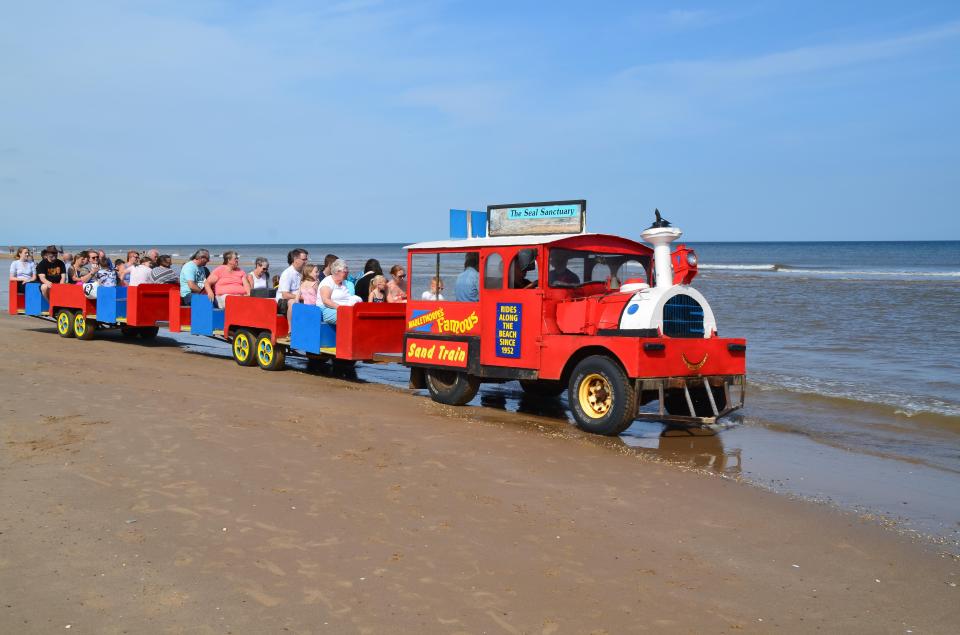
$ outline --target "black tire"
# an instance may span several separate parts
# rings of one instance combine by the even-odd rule
[[[619,435],[630,426],[635,418],[637,410],[637,396],[624,371],[618,363],[606,356],[596,355],[586,358],[577,364],[570,378],[568,390],[568,401],[577,427],[589,433],[611,436]]]
[[[478,378],[463,372],[441,369],[428,369],[425,373],[425,382],[432,399],[437,402],[448,405],[461,406],[466,404],[476,396],[481,382]]]
[[[76,311],[73,317],[72,327],[74,335],[77,339],[87,341],[93,339],[96,328],[96,324],[95,320],[89,320],[81,311]]]
[[[682,388],[665,391],[664,407],[668,414],[681,416],[690,416],[690,411]],[[714,415],[705,387],[701,385],[688,386],[696,417],[713,417]],[[710,386],[718,412],[722,411],[726,406],[726,399],[722,388]]]
[[[329,358],[311,357],[307,357],[306,366],[308,372],[321,372],[328,369],[330,362]]]
[[[264,370],[273,371],[285,369],[285,356],[286,350],[285,346],[276,344],[271,341],[270,333],[262,333],[257,340],[255,355],[256,363]]]
[[[71,338],[76,337],[73,328],[73,312],[67,309],[59,309],[56,313],[56,326],[58,334],[62,337],[67,338]]]
[[[125,325],[121,325],[120,329],[122,337],[129,339],[135,339],[138,335],[138,328]]]
[[[519,380],[520,386],[526,394],[533,396],[546,398],[557,397],[563,393],[566,388],[561,381],[553,380]]]
[[[138,334],[140,338],[146,341],[152,340],[156,338],[159,332],[159,327],[155,326],[150,327],[142,327],[138,329]]]
[[[241,329],[235,333],[232,343],[232,348],[233,358],[239,366],[250,367],[257,364],[256,357],[256,338],[249,330]]]

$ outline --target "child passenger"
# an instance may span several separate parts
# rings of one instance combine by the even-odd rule
[[[375,303],[387,303],[387,283],[386,278],[382,275],[375,275],[369,282],[370,289],[368,297],[368,302]]]
[[[312,263],[308,263],[303,269],[301,282],[299,291],[301,303],[311,305],[317,305],[317,290],[322,272],[319,264]]]
[[[443,284],[442,279],[438,277],[431,278],[430,289],[429,291],[424,291],[421,296],[421,300],[430,301],[443,301],[444,299],[443,294],[442,296]]]

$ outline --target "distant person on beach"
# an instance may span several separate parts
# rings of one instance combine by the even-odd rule
[[[37,277],[41,285],[41,292],[44,298],[49,298],[49,291],[52,285],[61,283],[65,274],[65,265],[57,256],[61,251],[54,245],[49,245],[41,253],[42,261],[36,265],[36,271]]]
[[[387,303],[387,283],[386,278],[382,275],[376,275],[369,282],[368,302],[375,303]]]
[[[290,302],[297,302],[299,298],[299,290],[302,278],[302,270],[310,256],[305,249],[295,248],[288,253],[288,266],[281,274],[279,278],[275,297],[278,303],[278,312],[286,314]]]
[[[454,288],[455,300],[459,302],[479,302],[479,252],[466,252],[464,262],[464,269],[457,277]]]
[[[139,253],[135,250],[129,250],[127,253],[127,260],[117,265],[118,277],[121,284],[125,286],[129,285],[131,273],[134,267],[136,267],[140,260]]]
[[[407,296],[405,291],[406,285],[406,272],[404,267],[400,265],[394,265],[390,270],[391,278],[388,282],[387,289],[387,301],[391,303],[406,302]]]
[[[132,268],[129,274],[128,286],[133,287],[137,286],[141,284],[150,283],[152,278],[152,269],[154,265],[154,261],[149,255],[144,255],[139,260],[138,264]]]
[[[191,257],[189,261],[182,266],[179,277],[181,304],[189,307],[191,299],[191,295],[195,293],[205,293],[204,288],[204,282],[209,275],[209,271],[206,265],[209,261],[210,257],[208,249],[198,249]]]
[[[229,250],[223,253],[223,264],[214,269],[204,282],[206,292],[211,301],[216,300],[216,305],[220,308],[225,308],[225,298],[230,295],[243,296],[250,296],[250,288],[246,273],[239,267],[239,254],[234,250]]]
[[[361,301],[359,297],[351,293],[350,288],[344,283],[349,271],[346,261],[337,258],[330,266],[330,275],[324,278],[319,285],[317,305],[322,307],[323,322],[330,324],[337,324],[337,307],[342,306],[349,306]]]
[[[172,269],[172,257],[169,255],[160,255],[157,259],[156,264],[151,271],[151,283],[156,284],[177,284],[179,283],[177,274]]]
[[[317,305],[317,300],[318,287],[322,273],[319,263],[307,263],[302,270],[302,278],[299,291],[301,303],[309,305]]]
[[[62,255],[61,260],[65,263],[64,273],[64,277],[63,282],[68,284],[72,282],[71,278],[71,274],[73,265],[73,253],[67,252]]]
[[[371,258],[367,260],[364,266],[364,274],[355,280],[355,294],[365,300],[369,296],[372,280],[377,276],[383,276],[383,272],[379,260]]]
[[[251,289],[251,295],[258,297],[273,297],[270,287],[269,260],[264,257],[256,257],[254,265],[254,269],[246,275]]]
[[[15,281],[17,284],[17,291],[22,292],[24,283],[33,282],[37,281],[36,266],[30,259],[30,249],[26,247],[18,247],[16,253],[17,259],[12,262],[10,268],[10,281]]]
[[[433,277],[430,281],[430,289],[421,293],[421,300],[430,301],[443,301],[445,297],[441,294],[444,287],[441,277]]]

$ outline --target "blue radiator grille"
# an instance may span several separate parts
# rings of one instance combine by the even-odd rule
[[[704,338],[704,312],[702,307],[693,297],[686,295],[676,295],[665,303],[663,313],[663,332],[665,336],[685,338]]]

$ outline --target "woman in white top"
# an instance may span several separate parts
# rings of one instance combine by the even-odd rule
[[[264,289],[269,288],[270,277],[269,274],[269,261],[264,257],[257,257],[255,260],[255,267],[251,272],[247,274],[251,289]]]
[[[150,257],[145,255],[141,257],[138,264],[129,269],[130,276],[128,286],[133,287],[152,282],[152,269],[154,264]]]
[[[36,264],[30,258],[30,249],[26,247],[20,247],[17,251],[17,259],[11,263],[9,280],[17,282],[18,290],[22,288],[25,283],[37,281],[36,268]]]
[[[349,306],[361,301],[360,297],[351,293],[350,289],[344,282],[349,272],[348,266],[344,260],[338,258],[330,266],[330,275],[326,277],[319,283],[317,305],[322,308],[323,322],[330,324],[337,324],[337,307],[342,306]]]

